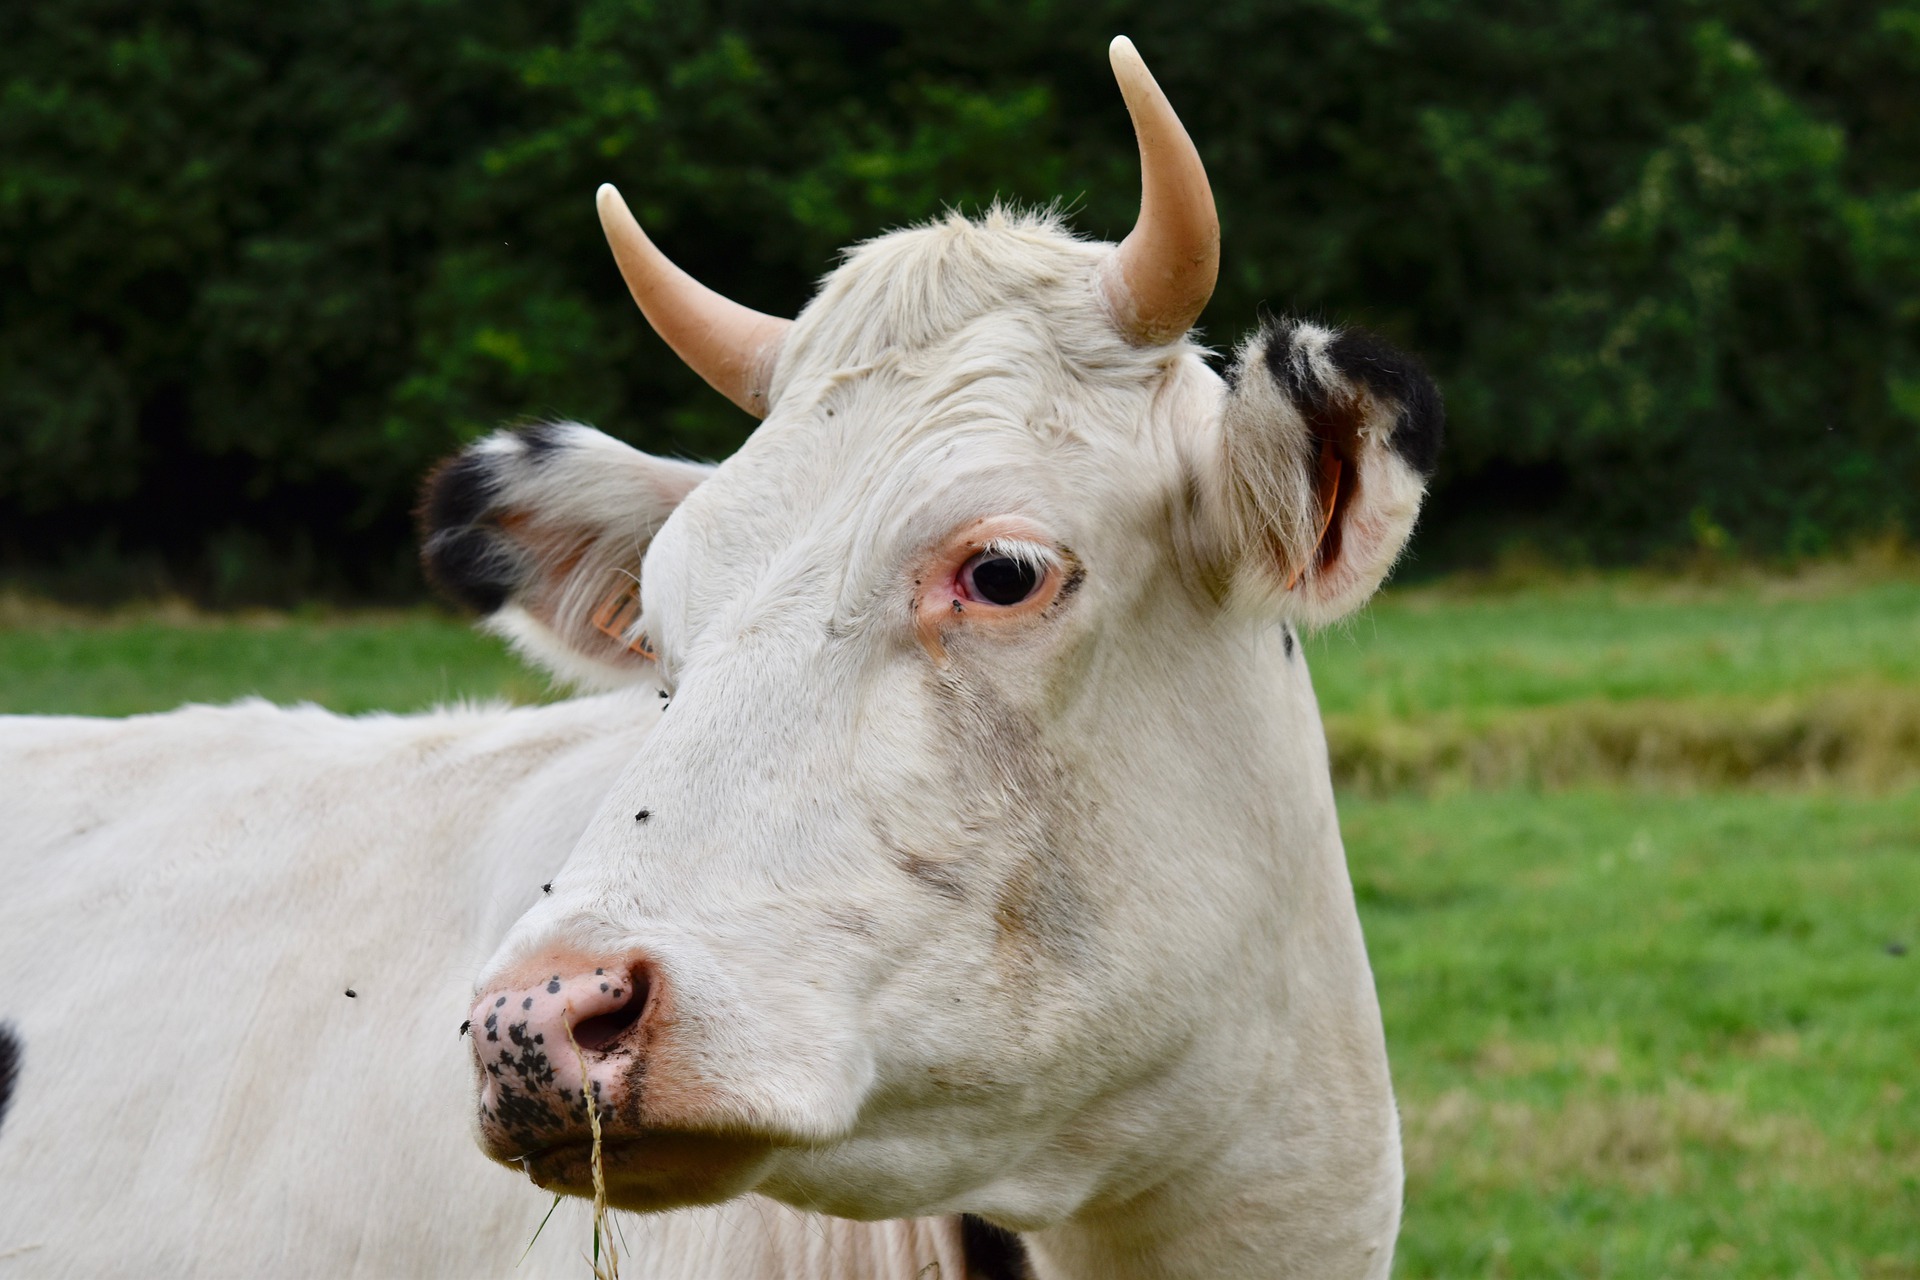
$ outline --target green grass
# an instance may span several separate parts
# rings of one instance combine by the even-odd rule
[[[1403,719],[1489,708],[1539,708],[1589,699],[1619,702],[1642,699],[1765,698],[1833,686],[1920,686],[1920,580],[1872,583],[1847,590],[1798,592],[1758,585],[1659,592],[1614,579],[1518,593],[1485,593],[1438,588],[1386,594],[1356,620],[1310,639],[1307,647],[1323,709],[1333,715],[1371,713]]]
[[[165,710],[186,702],[224,702],[252,694],[283,703],[310,701],[344,712],[415,710],[452,699],[505,697],[524,702],[542,697],[547,683],[515,660],[500,641],[475,633],[464,620],[422,610],[384,615],[207,617],[184,614],[97,621],[52,611],[0,629],[0,713],[119,715]]]
[[[1345,803],[1342,822],[1379,985],[1407,1136],[1409,1204],[1399,1276],[1481,1276],[1920,1277],[1920,937],[1920,791],[1889,797],[1712,795],[1683,796],[1597,791],[1556,794],[1466,792],[1443,797]]]
[[[1462,589],[1458,584],[1387,594],[1358,620],[1307,642],[1339,782],[1349,792],[1619,783],[1719,787],[1839,783],[1882,790],[1920,784],[1920,575],[1812,573],[1793,579],[1749,579],[1718,586],[1615,577],[1545,584],[1520,592]]]
[[[1814,574],[1788,581],[1748,578],[1719,586],[1607,578],[1503,591],[1454,583],[1389,594],[1352,625],[1308,642],[1342,789],[1343,826],[1383,1003],[1408,1142],[1409,1198],[1398,1276],[1920,1280],[1920,587],[1908,576]],[[494,641],[441,614],[212,618],[147,611],[102,621],[0,599],[0,710],[122,714],[251,693],[351,710],[416,708],[454,696],[537,699],[545,689]]]

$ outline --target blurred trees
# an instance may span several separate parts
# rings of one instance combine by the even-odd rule
[[[1270,308],[1371,325],[1426,354],[1448,393],[1454,433],[1422,544],[1427,562],[1475,555],[1521,535],[1563,555],[1619,559],[1707,539],[1765,554],[1814,552],[1859,533],[1920,529],[1920,0],[1851,4],[1793,0],[1569,0],[1556,6],[1431,0],[1221,0],[1204,8],[1091,0],[548,0],[387,0],[266,6],[232,0],[44,0],[0,9],[0,557],[15,567],[82,566],[103,582],[135,569],[218,596],[305,590],[411,590],[410,493],[431,460],[498,422],[528,415],[581,417],[655,451],[724,456],[752,425],[673,362],[632,311],[599,236],[590,195],[614,179],[664,247],[699,277],[751,305],[791,315],[848,242],[953,205],[1065,199],[1083,231],[1115,238],[1131,224],[1138,188],[1130,132],[1103,54],[1112,33],[1133,35],[1203,149],[1220,203],[1227,255],[1206,330],[1225,348]]]

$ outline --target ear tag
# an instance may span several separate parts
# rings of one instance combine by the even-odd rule
[[[1335,513],[1343,474],[1343,463],[1329,444],[1323,444],[1319,461],[1320,489],[1324,494],[1324,509],[1313,550],[1295,571],[1284,589],[1291,592],[1297,587],[1308,566],[1318,558]]]
[[[629,580],[609,593],[598,606],[591,618],[591,625],[603,634],[620,643],[629,651],[651,661],[658,658],[646,634],[637,634],[630,641],[626,634],[640,616],[639,583]]]

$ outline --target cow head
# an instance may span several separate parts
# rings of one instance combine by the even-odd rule
[[[758,1190],[800,1206],[861,1218],[964,1209],[1035,1227],[1129,1196],[1244,1139],[1245,1112],[1295,1079],[1318,1106],[1356,1117],[1352,1179],[1397,1204],[1397,1162],[1380,1055],[1378,1021],[1333,816],[1324,743],[1294,628],[1341,617],[1375,589],[1409,535],[1439,438],[1441,406],[1419,365],[1366,336],[1298,322],[1269,323],[1241,346],[1224,381],[1187,337],[1216,274],[1218,228],[1197,153],[1129,43],[1112,56],[1142,146],[1142,220],[1120,247],[1076,239],[1051,216],[994,211],[889,234],[854,249],[793,323],[752,314],[694,284],[659,256],[610,187],[600,210],[628,285],[657,330],[716,387],[765,419],[739,453],[712,470],[648,457],[580,425],[507,432],[478,444],[437,473],[423,507],[429,570],[554,670],[619,694],[607,714],[658,721],[567,862],[486,966],[473,1015],[483,1147],[549,1187],[589,1194],[590,1097],[612,1203],[650,1209]]]

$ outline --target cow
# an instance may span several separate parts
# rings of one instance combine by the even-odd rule
[[[648,322],[695,372],[762,422],[717,468],[652,457],[575,423],[506,430],[469,447],[430,478],[420,511],[428,573],[534,662],[589,694],[549,706],[351,719],[254,703],[123,721],[19,720],[0,728],[6,895],[0,908],[0,1024],[12,1109],[0,1122],[0,1274],[450,1274],[567,1271],[594,1237],[647,1277],[790,1275],[1117,1277],[1386,1276],[1399,1221],[1402,1165],[1382,1028],[1337,824],[1324,738],[1298,632],[1349,615],[1377,588],[1409,538],[1444,429],[1440,397],[1416,361],[1364,333],[1297,321],[1265,322],[1217,374],[1190,334],[1218,274],[1219,228],[1198,152],[1126,39],[1109,50],[1142,157],[1141,217],[1118,247],[1077,238],[1052,214],[998,209],[889,233],[853,249],[794,321],[754,313],[700,286],[659,253],[611,186],[597,200],[618,267]]]

